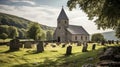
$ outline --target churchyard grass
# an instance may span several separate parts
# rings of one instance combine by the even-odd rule
[[[60,48],[63,46],[58,46],[53,48],[49,45],[48,44],[46,48],[45,46],[45,51],[42,53],[36,53],[36,48],[29,49],[25,49],[21,48],[20,51],[11,52],[7,52],[8,49],[9,51],[9,47],[4,45],[0,46],[0,67],[82,67],[80,66],[86,63],[91,63],[95,64],[98,60],[99,62],[98,58],[98,54],[103,47],[104,47],[106,46],[101,46],[97,45],[96,48],[96,50],[92,50],[92,46],[90,43],[88,46],[88,52],[82,52],[82,46],[79,46],[73,45],[72,50],[72,55],[68,56],[65,56],[66,50],[67,45],[65,48]],[[91,60],[88,58],[92,58]],[[114,46],[113,44],[112,46]]]

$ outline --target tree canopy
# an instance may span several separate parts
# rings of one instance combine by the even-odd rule
[[[53,32],[50,30],[49,29],[46,33],[46,39],[48,40],[52,40],[53,38]]]
[[[5,39],[9,36],[5,33],[1,33],[3,34],[0,34],[0,39]]]
[[[8,38],[13,38],[18,37],[19,33],[18,34],[18,29],[16,27],[12,26],[4,25],[0,25],[0,34],[4,34],[3,33],[7,35]],[[1,35],[0,38],[2,37]]]
[[[117,28],[120,23],[120,0],[68,0],[67,5],[71,11],[74,7],[75,9],[78,5],[80,8],[81,9],[86,13],[87,13],[88,16],[90,20],[94,20],[92,19],[96,18],[95,22],[97,25],[99,30],[100,28],[105,29],[109,28],[112,29],[119,29]],[[120,35],[120,33],[115,33],[118,34]]]
[[[105,41],[104,36],[100,33],[95,33],[97,34],[93,34],[91,40],[91,41],[96,42],[98,42]]]
[[[31,38],[35,40],[41,40],[41,36],[43,31],[40,26],[39,24],[35,23],[31,25],[27,33],[29,38]]]

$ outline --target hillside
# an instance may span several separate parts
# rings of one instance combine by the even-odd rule
[[[102,33],[106,40],[119,40],[115,35],[115,31],[108,31],[110,32],[106,32]]]
[[[0,13],[0,25],[3,25],[14,26],[18,28],[22,28],[27,29],[29,24],[34,23],[34,22],[20,17],[8,14],[2,13]],[[45,25],[40,24],[41,28],[44,30],[54,30],[54,27],[50,27]]]

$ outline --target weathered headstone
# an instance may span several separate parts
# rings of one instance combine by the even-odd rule
[[[79,42],[78,41],[77,46],[81,46],[81,42]]]
[[[92,49],[93,50],[95,50],[96,46],[96,44],[93,44]]]
[[[114,40],[112,40],[111,43],[114,44]]]
[[[54,44],[51,45],[53,48],[57,46]]]
[[[87,51],[88,44],[87,43],[83,43],[83,47],[82,52],[87,52],[88,50]]]
[[[70,44],[67,48],[66,53],[66,55],[71,55],[72,53],[72,46]]]
[[[49,43],[48,42],[44,42],[44,47],[46,47]]]
[[[63,48],[67,45],[65,44],[63,44],[62,47]]]
[[[20,46],[19,44],[19,40],[18,39],[14,39],[10,41],[10,46],[9,50],[12,51],[14,51],[19,50]]]
[[[116,44],[119,44],[119,41],[117,39]]]
[[[39,53],[40,51],[40,53],[44,51],[43,42],[44,41],[40,41],[37,45],[37,52]]]
[[[33,44],[32,43],[28,41],[29,42],[25,42],[24,44],[24,48],[32,48]]]
[[[111,44],[111,40],[108,40],[108,44]]]
[[[101,45],[105,45],[105,41],[103,41],[102,40]]]
[[[23,49],[23,43],[19,43],[21,49],[22,47]]]

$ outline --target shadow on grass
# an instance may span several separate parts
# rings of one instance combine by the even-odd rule
[[[0,52],[1,53],[7,53],[19,51],[21,50],[6,50],[8,51]]]
[[[44,58],[44,61],[42,62],[26,63],[24,64],[15,65],[11,67],[81,67],[81,65],[83,65],[85,63],[95,63],[97,59],[97,56],[99,55],[97,55],[99,51],[100,50],[101,50],[101,48],[97,50],[86,52],[81,53],[83,52],[73,53],[72,54],[72,55],[67,56],[63,55],[59,57],[56,58],[56,60],[54,60],[51,58],[46,58],[48,57]],[[88,57],[89,58],[91,58],[92,57],[95,59],[91,61],[88,60],[87,62]],[[31,53],[34,54],[34,52]],[[35,54],[37,54],[36,52]]]

